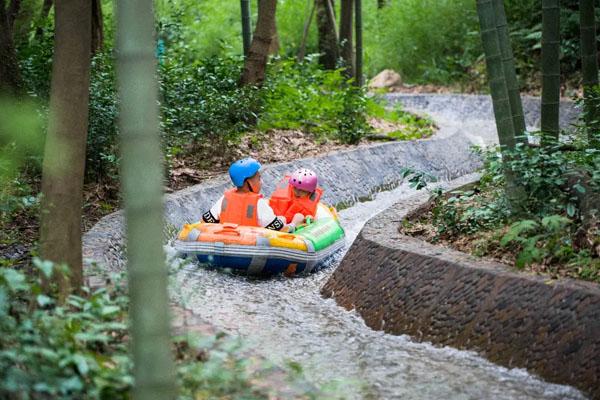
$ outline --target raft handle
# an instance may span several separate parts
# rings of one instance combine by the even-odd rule
[[[237,225],[233,226],[229,225],[225,225],[224,224],[223,229],[214,232],[217,234],[221,234],[233,236],[241,236],[241,232],[237,230]]]

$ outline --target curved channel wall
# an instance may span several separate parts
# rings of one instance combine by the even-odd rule
[[[340,264],[322,290],[324,297],[333,297],[339,305],[359,313],[370,328],[396,334],[408,334],[416,340],[477,351],[492,361],[508,367],[521,367],[536,373],[548,381],[575,386],[600,400],[600,285],[566,279],[555,281],[545,277],[516,272],[503,264],[483,261],[461,252],[443,248],[399,233],[399,225],[404,218],[419,209],[427,200],[427,194],[419,194],[393,206],[367,222]],[[448,183],[447,188],[453,189],[468,183],[468,178]]]

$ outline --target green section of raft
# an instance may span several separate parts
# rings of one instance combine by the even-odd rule
[[[315,251],[318,251],[328,247],[344,236],[344,231],[337,220],[333,218],[324,218],[319,220],[318,220],[311,224],[296,231],[296,234],[301,237],[310,241],[313,245]]]

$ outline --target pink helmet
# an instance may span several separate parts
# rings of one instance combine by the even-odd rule
[[[314,192],[317,187],[318,180],[317,176],[315,172],[308,169],[302,168],[295,171],[290,177],[289,182],[295,188],[309,192]]]

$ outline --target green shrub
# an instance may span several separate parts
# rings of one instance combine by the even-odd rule
[[[184,62],[184,57],[180,56],[179,49],[167,49],[165,60],[160,67],[161,103],[162,125],[167,146],[203,140],[209,140],[215,144],[215,149],[219,149],[218,145],[253,126],[263,105],[257,88],[239,86],[238,82],[243,64],[241,57],[229,58],[212,58],[188,64]]]
[[[58,304],[55,297],[44,292],[40,278],[32,278],[36,273],[49,279],[56,268],[66,268],[34,258],[35,272],[27,275],[11,268],[0,267],[0,397],[19,399],[57,398],[66,399],[130,399],[133,382],[133,365],[129,349],[128,314],[129,300],[124,291],[126,287],[119,276],[113,278],[114,283],[111,287],[94,290],[83,287],[81,295],[70,295],[64,304]],[[179,336],[172,339],[176,363],[180,399],[219,398],[264,399],[277,394],[278,389],[256,384],[274,369],[257,361],[252,364],[248,358],[247,350],[240,339],[220,334],[203,337]],[[296,390],[301,398],[321,398],[322,393],[304,382],[298,365],[293,369],[278,369],[290,378],[288,387]]]
[[[23,399],[36,398],[125,398],[132,383],[131,364],[127,348],[127,326],[124,318],[128,303],[125,297],[110,293],[103,289],[94,292],[84,289],[85,297],[71,295],[65,305],[57,305],[54,298],[43,293],[40,280],[29,281],[22,273],[12,269],[0,268],[0,395]],[[35,264],[43,274],[50,277],[53,267],[52,263],[36,260]]]
[[[258,128],[262,130],[271,129],[303,129],[319,136],[333,138],[348,143],[356,143],[371,130],[366,120],[368,99],[364,90],[355,86],[344,77],[341,70],[328,71],[320,69],[315,58],[308,58],[306,62],[298,63],[293,60],[281,60],[270,65],[266,84],[263,90],[264,111],[259,120]]]
[[[159,0],[156,5],[160,33],[164,27],[173,24],[180,26],[180,32],[177,37],[178,43],[174,43],[171,38],[168,44],[187,48],[194,59],[217,58],[225,58],[242,55],[241,23],[240,2],[207,0],[201,2],[186,0]],[[255,23],[257,9],[253,1],[251,12]],[[164,38],[164,32],[158,35]]]
[[[527,265],[541,262],[546,259],[557,263],[569,261],[575,252],[573,248],[573,244],[570,235],[569,225],[573,222],[569,219],[559,215],[550,215],[542,218],[539,222],[535,220],[521,220],[511,224],[507,232],[500,241],[500,245],[504,247],[510,244],[516,244],[519,250],[516,259],[516,266],[522,268]]]

